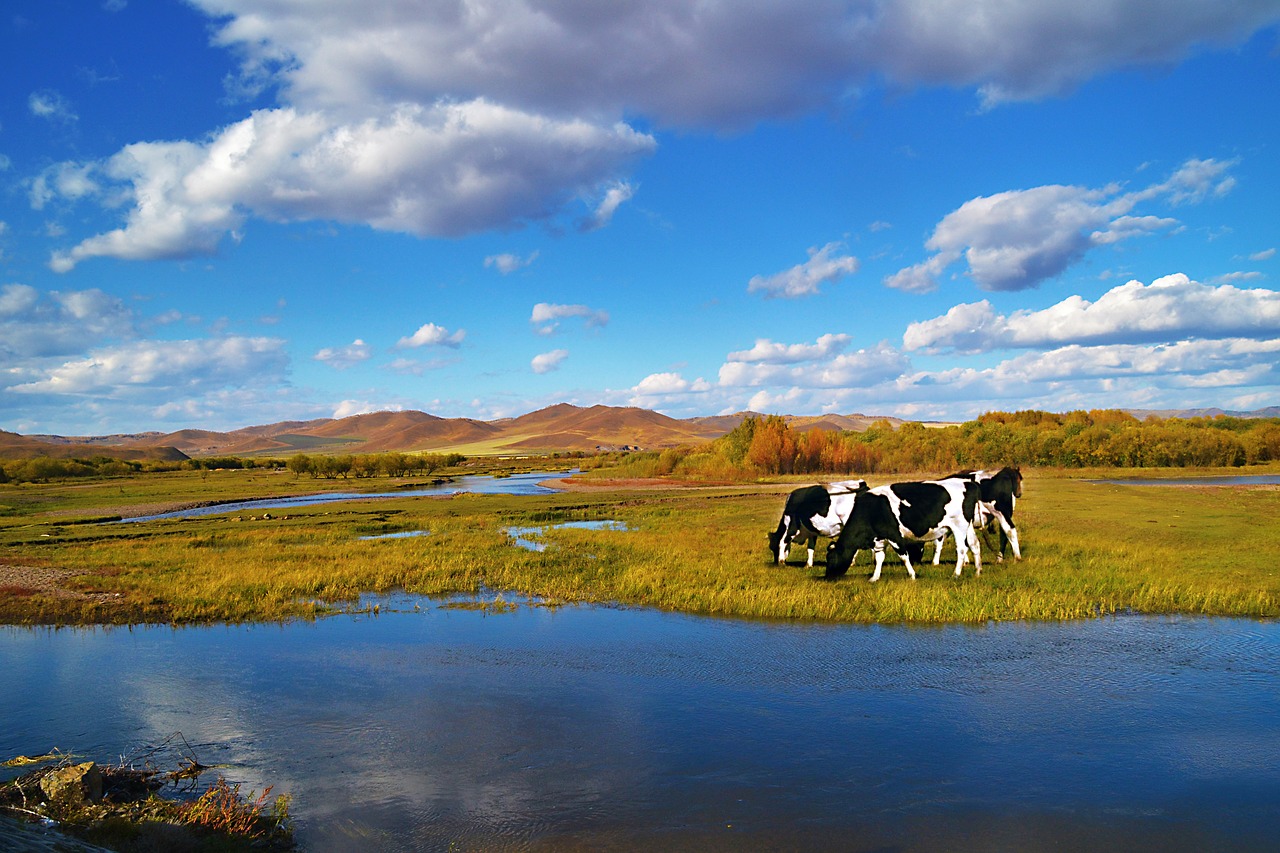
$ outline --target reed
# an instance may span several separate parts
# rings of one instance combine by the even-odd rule
[[[75,522],[107,514],[111,504],[51,491],[0,518],[0,564],[35,565],[82,573],[66,584],[98,598],[68,598],[0,582],[0,621],[11,623],[269,621],[308,618],[357,607],[360,594],[405,590],[414,594],[543,599],[559,602],[621,603],[703,614],[772,619],[930,623],[1095,617],[1123,611],[1272,617],[1280,615],[1280,577],[1273,568],[1280,526],[1268,523],[1280,509],[1280,489],[1109,486],[1029,472],[1017,515],[1026,557],[1020,562],[995,563],[989,548],[980,578],[968,567],[957,581],[947,565],[950,547],[940,567],[925,565],[914,583],[891,554],[880,583],[869,584],[869,553],[838,583],[821,580],[822,566],[771,565],[766,540],[780,513],[785,486],[572,493],[531,497],[464,495],[451,498],[399,498],[290,510],[288,517],[237,521],[225,516],[119,525]],[[586,519],[622,521],[627,530],[545,529],[545,552],[514,547],[505,529]],[[415,530],[430,533],[412,538],[361,540],[360,536]]]

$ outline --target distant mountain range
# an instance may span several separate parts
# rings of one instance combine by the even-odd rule
[[[1162,410],[1140,409],[1131,409],[1125,410],[1141,420],[1153,415],[1162,419],[1173,418],[1209,418],[1221,416],[1226,416],[1242,418],[1275,418],[1280,417],[1280,406],[1271,406],[1262,409],[1247,411],[1236,411],[1217,408],[1172,409]]]
[[[418,411],[385,411],[342,418],[282,422],[221,432],[198,429],[80,437],[18,434],[0,431],[0,458],[104,456],[125,459],[176,459],[215,456],[284,456],[301,452],[321,454],[366,453],[393,451],[455,452],[467,455],[533,455],[557,452],[634,449],[657,449],[708,441],[727,433],[755,412],[745,412],[724,416],[678,419],[640,408],[559,404],[514,418],[485,421],[463,418],[443,418]],[[787,418],[794,429],[864,430],[877,419],[899,424],[902,420],[853,414]]]
[[[301,452],[321,454],[368,453],[395,451],[456,452],[466,455],[536,455],[556,452],[663,448],[708,441],[723,435],[757,412],[741,412],[732,415],[678,419],[640,408],[559,404],[514,418],[485,421],[463,418],[444,418],[417,411],[385,411],[342,418],[282,422],[221,432],[196,429],[97,436],[22,435],[0,431],[0,458],[104,456],[125,459],[177,459],[214,456],[285,456]],[[897,426],[904,421],[896,418],[836,414],[817,416],[786,416],[793,429],[804,431],[815,429],[861,431],[881,419]],[[1280,406],[1248,412],[1227,411],[1220,409],[1128,410],[1137,417],[1186,418],[1225,415],[1248,418],[1280,416]]]

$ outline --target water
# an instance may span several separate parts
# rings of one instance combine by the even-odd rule
[[[1217,486],[1264,485],[1280,485],[1280,475],[1242,475],[1238,476],[1210,476],[1160,479],[1154,478],[1092,480],[1088,482],[1100,484],[1139,486],[1167,486],[1172,485]]]
[[[598,530],[613,530],[624,531],[628,529],[625,523],[614,520],[593,520],[589,521],[564,522],[549,526],[516,526],[505,528],[505,532],[511,537],[514,545],[528,550],[540,552],[546,549],[546,544],[538,539],[547,529],[575,529]]]
[[[288,496],[225,503],[190,508],[157,514],[122,519],[122,524],[172,518],[185,518],[227,513],[274,509],[284,509],[344,501],[443,495],[462,493],[522,495],[553,494],[557,491],[538,484],[555,475],[544,472],[533,472],[497,478],[485,475],[464,476],[456,480],[422,488],[377,493],[341,492]]]
[[[378,598],[381,614],[333,617],[314,624],[118,629],[0,629],[0,755],[43,753],[54,746],[108,761],[181,730],[204,764],[221,764],[229,781],[289,792],[305,850],[959,850],[1274,850],[1280,796],[1280,623],[1213,619],[1128,617],[1068,623],[925,628],[746,622],[600,607],[520,608],[504,615],[442,608],[427,598]]]

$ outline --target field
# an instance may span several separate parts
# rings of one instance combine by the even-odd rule
[[[590,485],[549,496],[400,497],[263,512],[120,524],[105,519],[204,502],[325,490],[392,489],[387,482],[323,481],[277,472],[247,470],[153,474],[66,484],[0,486],[0,624],[176,623],[305,619],[360,606],[360,594],[403,590],[428,595],[462,594],[478,606],[600,602],[749,618],[927,623],[1094,617],[1122,611],[1273,617],[1280,615],[1280,571],[1274,558],[1280,545],[1280,490],[1275,487],[1125,486],[1094,484],[1056,472],[1028,471],[1017,519],[1025,553],[1022,562],[995,563],[992,547],[984,549],[984,572],[952,579],[950,546],[940,567],[925,566],[914,583],[891,554],[880,583],[868,583],[870,553],[863,553],[848,576],[834,583],[822,580],[822,546],[814,569],[804,568],[801,548],[784,567],[771,564],[766,543],[791,484],[777,482],[713,487]],[[542,526],[542,552],[514,546],[507,529]],[[555,523],[612,519],[626,530],[554,529]],[[425,535],[369,540],[360,537],[423,530]]]

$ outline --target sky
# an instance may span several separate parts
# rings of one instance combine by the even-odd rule
[[[1244,411],[1280,404],[1280,4],[1273,0],[735,0],[6,0],[0,31],[0,429],[28,434],[97,435],[195,427],[215,429],[397,409],[493,421],[559,403],[643,407],[681,418],[749,410],[769,414],[851,413],[956,422],[990,411],[1216,407]]]

